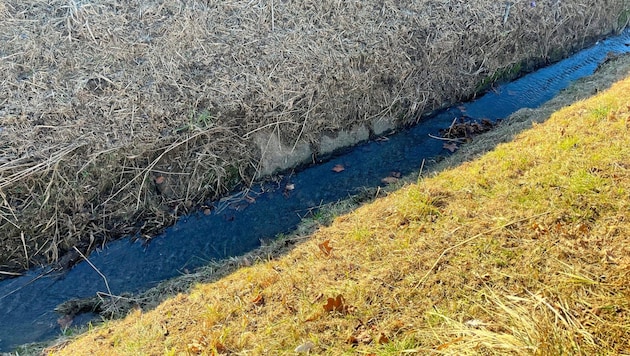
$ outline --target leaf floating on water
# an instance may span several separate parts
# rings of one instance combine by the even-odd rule
[[[446,149],[452,153],[456,151],[458,148],[457,144],[453,142],[449,142],[451,143],[445,143],[443,144],[443,148]]]
[[[255,198],[248,195],[245,195],[244,199],[250,204],[252,204],[256,202],[256,199]]]
[[[397,182],[398,182],[399,178],[394,177],[390,176],[389,176],[382,179],[381,178],[381,182],[385,184],[393,184]]]
[[[73,321],[73,317],[70,315],[65,315],[57,319],[57,322],[60,327],[64,332],[66,330],[72,325]]]
[[[286,191],[291,191],[295,189],[295,184],[291,183],[290,183],[286,185],[285,188]]]
[[[208,216],[209,215],[211,214],[212,210],[209,208],[205,208],[203,211],[204,215]]]
[[[333,248],[330,246],[329,245],[330,240],[326,240],[317,246],[319,247],[319,248],[325,256],[330,256],[331,252]]]
[[[333,172],[339,173],[345,170],[345,168],[342,164],[339,164],[335,165],[332,169]]]
[[[294,349],[294,352],[299,353],[309,353],[315,346],[314,342],[308,341],[298,346]]]

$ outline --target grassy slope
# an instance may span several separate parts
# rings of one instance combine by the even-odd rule
[[[255,263],[215,282],[197,285],[190,293],[171,298],[150,312],[134,312],[123,320],[114,321],[89,332],[57,351],[61,354],[183,354],[188,353],[292,354],[299,345],[315,354],[355,354],[359,352],[397,355],[404,351],[426,354],[616,354],[630,351],[630,252],[630,77],[615,84],[611,89],[558,111],[549,118],[478,159],[421,180],[336,219],[330,227],[322,227],[307,240],[279,258]],[[344,296],[338,311],[324,311],[328,297]],[[328,239],[331,251],[318,246]]]

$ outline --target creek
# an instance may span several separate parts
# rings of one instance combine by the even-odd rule
[[[209,215],[199,212],[180,218],[176,224],[146,244],[129,237],[110,243],[103,249],[92,253],[88,258],[94,267],[85,262],[78,263],[70,270],[62,273],[47,267],[34,269],[17,278],[0,281],[0,352],[9,351],[22,344],[50,340],[62,334],[54,308],[68,299],[91,297],[97,293],[111,291],[115,296],[126,292],[137,293],[152,287],[160,282],[189,272],[212,261],[241,255],[259,247],[261,240],[293,231],[302,218],[324,204],[344,199],[369,187],[382,185],[381,179],[395,172],[405,175],[417,172],[424,160],[446,154],[442,142],[429,137],[448,127],[454,119],[463,115],[477,119],[486,118],[492,120],[502,119],[522,108],[536,108],[556,95],[573,81],[593,73],[610,53],[630,53],[630,30],[619,35],[605,40],[566,59],[527,75],[513,82],[499,86],[477,100],[451,107],[423,120],[416,126],[402,130],[386,139],[361,144],[320,164],[309,167],[297,173],[280,176],[272,183],[258,184],[247,193],[247,198],[242,192],[216,203]],[[74,318],[73,325],[84,325],[96,316],[87,312]],[[332,171],[337,164],[345,167],[342,172]],[[97,273],[96,269],[105,276],[108,283]]]

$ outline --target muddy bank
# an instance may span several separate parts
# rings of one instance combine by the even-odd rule
[[[180,213],[208,206],[210,201],[240,183],[248,184],[255,178],[332,151],[340,143],[353,144],[388,129],[418,121],[426,112],[474,95],[492,83],[562,57],[628,25],[628,1],[497,2],[493,1],[420,1],[404,5],[374,1],[350,3],[298,1],[289,3],[224,1],[215,5],[185,1],[148,2],[132,1],[123,6],[111,0],[85,2],[4,1],[0,6],[0,70],[3,89],[0,99],[0,278],[11,276],[30,266],[62,260],[68,265],[76,258],[66,253],[76,246],[85,252],[123,235],[148,236],[171,224]]]

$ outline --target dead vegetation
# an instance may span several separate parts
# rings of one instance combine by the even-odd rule
[[[55,261],[76,246],[84,253],[122,234],[151,234],[172,223],[177,215],[224,193],[238,182],[248,183],[255,175],[260,154],[253,138],[259,132],[273,133],[289,144],[299,141],[317,142],[322,131],[334,131],[358,124],[367,124],[375,117],[390,116],[401,122],[415,122],[421,113],[470,96],[494,80],[560,57],[626,25],[627,19],[620,16],[628,1],[576,0],[557,2],[512,1],[509,6],[499,1],[418,1],[404,5],[393,2],[273,1],[134,1],[7,0],[0,2],[0,209],[0,278],[14,275],[29,266]]]

